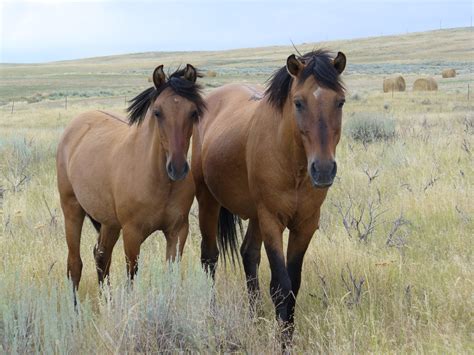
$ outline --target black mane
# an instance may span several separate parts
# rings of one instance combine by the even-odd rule
[[[130,105],[127,109],[129,122],[130,125],[135,124],[140,124],[144,119],[151,103],[155,101],[162,92],[168,88],[172,89],[177,95],[181,96],[195,104],[199,115],[201,115],[206,108],[204,100],[201,94],[202,92],[202,87],[194,82],[184,79],[184,75],[185,69],[178,69],[169,76],[165,83],[158,88],[150,87],[129,101]]]
[[[345,89],[339,74],[334,67],[331,55],[327,50],[319,49],[307,53],[297,58],[306,65],[299,79],[300,83],[304,82],[311,74],[320,86],[336,91],[344,91]],[[269,78],[265,92],[265,95],[270,103],[272,105],[281,111],[290,93],[293,78],[287,71],[286,65],[278,70]]]

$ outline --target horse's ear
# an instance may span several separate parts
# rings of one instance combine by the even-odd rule
[[[288,72],[291,76],[297,77],[302,71],[304,69],[304,65],[299,59],[295,58],[297,57],[293,54],[287,58],[287,63],[286,67]]]
[[[153,75],[153,81],[156,89],[157,87],[157,90],[160,86],[164,84],[166,80],[166,76],[163,70],[163,65],[160,65],[154,70]]]
[[[190,64],[187,64],[184,73],[184,79],[192,82],[196,82],[197,76],[197,72],[195,68]]]
[[[346,57],[344,53],[342,52],[338,52],[336,57],[333,61],[333,64],[337,72],[340,74],[343,72],[346,66]]]

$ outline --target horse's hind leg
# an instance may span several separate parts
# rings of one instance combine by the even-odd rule
[[[73,194],[69,194],[66,196],[61,196],[61,205],[65,220],[65,225],[66,239],[68,248],[67,271],[67,275],[72,281],[74,288],[74,292],[78,288],[81,276],[82,268],[82,261],[80,255],[80,242],[83,223],[85,216],[85,212]]]
[[[262,239],[259,227],[258,220],[254,219],[250,219],[248,227],[240,251],[242,256],[244,268],[246,276],[247,287],[249,296],[250,308],[252,314],[255,314],[261,296],[258,278],[258,270],[261,258],[261,251]]]
[[[201,261],[204,268],[214,280],[219,253],[217,242],[217,233],[219,213],[220,206],[203,182],[196,186],[196,195],[199,206],[199,225],[202,237],[201,246]]]
[[[108,277],[110,268],[112,253],[114,247],[118,239],[120,232],[120,227],[103,225],[100,228],[99,236],[97,244],[94,248],[94,259],[95,259],[98,276],[99,285],[102,285],[106,277]]]

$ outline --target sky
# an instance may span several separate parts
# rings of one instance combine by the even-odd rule
[[[45,0],[25,1],[3,0],[0,4],[0,63],[34,63],[137,52],[161,51],[217,50],[274,45],[285,45],[341,39],[347,39],[432,30],[434,29],[472,26],[473,0],[404,0],[382,1],[371,0],[359,1],[337,0],[288,0],[228,1],[224,0],[174,1],[139,0],[135,1],[91,0],[74,1],[64,0]]]

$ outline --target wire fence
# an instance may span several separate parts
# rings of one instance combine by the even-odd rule
[[[14,114],[16,112],[23,111],[29,109],[37,108],[60,109],[65,111],[73,109],[78,106],[82,107],[96,105],[103,105],[126,108],[129,100],[133,97],[132,96],[122,95],[115,95],[117,96],[96,97],[80,98],[72,96],[65,96],[61,99],[51,100],[48,99],[34,102],[28,102],[24,100],[11,100],[10,102],[0,106],[0,110],[5,114],[6,113]]]
[[[36,109],[53,109],[67,111],[76,108],[82,108],[90,106],[92,108],[121,108],[125,109],[128,105],[128,101],[134,96],[130,95],[120,95],[91,97],[81,97],[65,95],[62,99],[46,99],[33,102],[29,102],[26,100],[12,100],[0,106],[0,112],[3,114],[14,114],[17,112]],[[470,83],[465,81],[455,85],[449,85],[458,93],[465,93],[467,101],[469,101],[472,95]],[[394,94],[392,90],[392,98]]]

